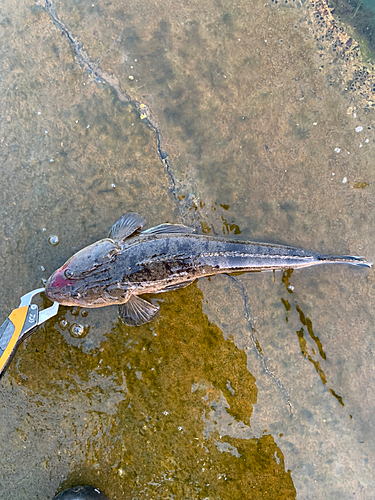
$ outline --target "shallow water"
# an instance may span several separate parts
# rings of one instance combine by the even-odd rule
[[[207,233],[288,244],[328,253],[375,256],[373,185],[374,112],[372,68],[361,61],[361,53],[369,57],[368,46],[357,43],[353,32],[332,28],[333,18],[322,3],[275,2],[155,2],[143,0],[107,3],[62,1],[58,3],[7,2],[0,5],[1,68],[0,75],[1,218],[0,237],[1,266],[0,311],[4,320],[23,294],[36,287],[77,250],[106,235],[112,223],[128,210],[144,215],[149,226],[165,222],[183,222]],[[70,486],[90,483],[104,490],[110,499],[345,498],[372,499],[374,490],[374,308],[375,292],[374,271],[343,266],[320,266],[290,273],[258,273],[201,280],[183,290],[157,296],[162,312],[154,322],[136,329],[122,325],[114,307],[86,311],[62,307],[57,314],[22,345],[0,385],[0,443],[0,499],[45,499]]]

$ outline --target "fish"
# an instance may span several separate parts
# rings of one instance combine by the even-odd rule
[[[127,326],[140,326],[153,320],[161,307],[144,299],[140,295],[167,292],[188,286],[198,278],[219,274],[258,271],[268,271],[304,268],[321,264],[347,264],[371,268],[373,262],[367,262],[364,257],[328,255],[284,245],[262,243],[195,233],[195,229],[182,224],[165,223],[143,230],[145,219],[137,213],[127,212],[111,228],[107,238],[102,239],[80,250],[50,276],[46,283],[45,294],[51,300],[65,306],[77,306],[89,308],[117,305],[119,316]]]

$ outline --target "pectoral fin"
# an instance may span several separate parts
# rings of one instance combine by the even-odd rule
[[[160,307],[154,305],[139,297],[135,295],[131,295],[130,299],[125,303],[118,306],[118,311],[121,319],[126,325],[133,326],[139,326],[146,323],[151,322],[159,311]]]
[[[190,234],[195,232],[195,229],[191,227],[186,226],[182,224],[176,224],[164,223],[157,226],[142,231],[142,234],[159,234],[168,233],[166,234],[173,233],[188,233]]]
[[[108,237],[117,242],[121,242],[130,236],[139,229],[142,229],[145,223],[145,219],[136,213],[128,212],[121,217],[111,228],[109,232]]]

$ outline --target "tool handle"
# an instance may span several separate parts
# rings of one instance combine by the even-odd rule
[[[0,378],[2,377],[20,344],[34,329],[37,325],[37,313],[34,319],[35,313],[30,311],[29,310],[29,306],[24,306],[14,310],[0,327]]]

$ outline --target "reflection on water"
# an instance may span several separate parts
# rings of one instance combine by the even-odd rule
[[[249,334],[252,346],[258,357],[261,363],[264,372],[272,381],[278,388],[286,400],[289,407],[290,411],[292,411],[292,406],[290,401],[290,397],[282,382],[273,374],[268,367],[267,362],[264,356],[259,340],[255,337],[256,331],[251,315],[249,308],[249,302],[246,290],[242,283],[238,280],[232,275],[227,276],[235,282],[237,286],[241,292],[244,304],[245,314],[246,319],[248,324]]]
[[[296,331],[302,355],[312,363],[323,384],[327,384],[327,377],[319,361],[312,357],[316,355],[316,351],[314,347],[311,348],[312,356],[309,352],[308,345],[305,336],[305,327],[311,339],[315,342],[319,354],[323,361],[327,359],[326,354],[323,349],[322,343],[319,338],[319,337],[314,334],[311,319],[305,315],[299,305],[295,303],[295,308],[299,315],[299,319],[302,325],[301,330]],[[288,270],[283,272],[282,279],[288,293],[294,293],[289,281],[294,270]],[[286,321],[287,323],[289,320],[289,316],[291,312],[291,307],[290,303],[286,298],[280,298],[287,312]],[[336,393],[332,388],[329,388],[329,392],[338,400],[341,406],[344,406],[343,398]]]

